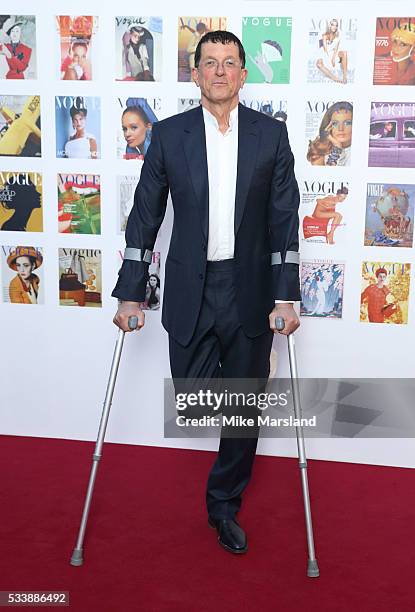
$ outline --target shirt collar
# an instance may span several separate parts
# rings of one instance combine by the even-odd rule
[[[209,110],[202,106],[203,111],[204,121],[209,123],[213,126],[219,131],[219,126],[216,118]],[[238,118],[238,105],[236,105],[234,109],[230,112],[229,123],[229,127],[227,133],[233,130],[237,126]]]

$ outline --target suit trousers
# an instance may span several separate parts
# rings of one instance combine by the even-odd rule
[[[273,337],[271,330],[252,338],[245,334],[239,322],[234,277],[234,259],[208,262],[207,266],[203,299],[195,331],[189,345],[183,346],[169,335],[169,348],[171,372],[173,379],[193,379],[198,380],[230,378],[252,378],[259,379],[265,383],[269,375],[269,360]],[[249,481],[256,451],[259,429],[256,425],[246,437],[224,437],[224,426],[222,430],[218,454],[208,476],[206,502],[209,516],[216,519],[233,518],[240,508],[242,493]]]

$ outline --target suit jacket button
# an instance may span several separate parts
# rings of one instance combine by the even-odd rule
[[[207,249],[206,245],[203,245],[203,251],[206,251]]]
[[[200,272],[199,277],[202,281],[203,277],[203,274],[201,273]]]

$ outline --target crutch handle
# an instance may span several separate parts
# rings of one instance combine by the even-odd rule
[[[283,317],[279,316],[275,319],[276,330],[281,331],[284,329],[285,325],[285,321]]]
[[[130,330],[134,330],[137,328],[138,324],[138,317],[134,315],[128,318],[128,326]]]

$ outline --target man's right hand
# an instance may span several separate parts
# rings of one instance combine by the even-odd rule
[[[136,329],[139,330],[144,326],[145,320],[145,315],[140,306],[140,302],[124,301],[119,304],[117,312],[113,319],[114,324],[125,332],[130,332],[135,330],[130,329],[128,325],[128,321],[129,317],[134,316],[138,317],[138,323]]]

